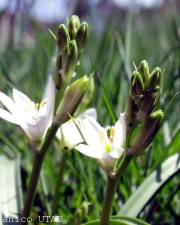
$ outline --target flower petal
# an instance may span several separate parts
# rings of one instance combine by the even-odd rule
[[[81,114],[79,116],[80,119],[85,119],[87,116],[92,118],[96,120],[97,120],[97,113],[95,108],[90,108],[88,109]]]
[[[39,140],[43,138],[48,128],[47,125],[47,119],[45,116],[43,117],[38,118],[38,119],[34,124],[29,122],[23,121],[22,121],[20,125],[25,132],[27,136],[28,136],[31,141],[34,141]]]
[[[84,145],[85,144],[81,144],[77,146],[74,148],[83,154],[90,157],[95,158],[101,159],[102,158],[106,155],[105,154],[103,150],[99,148],[98,150],[98,148],[96,149],[92,148],[92,146]]]
[[[45,89],[45,93],[44,95],[45,97],[43,101],[44,101],[48,102],[46,103],[46,107],[45,114],[47,115],[48,121],[49,126],[52,121],[52,119],[54,111],[55,95],[55,85],[51,75],[50,75],[48,79],[48,81]],[[40,114],[42,115],[42,113],[40,110]]]
[[[104,131],[104,128],[99,125],[96,120],[88,116],[87,115],[85,119],[78,119],[79,123],[79,127],[82,133],[84,138],[88,145],[96,147],[100,145],[101,144],[100,141],[101,141],[100,138],[101,133],[105,132]]]
[[[83,142],[83,139],[76,125],[75,124],[75,123],[72,119],[62,125],[58,130],[56,134],[57,138],[60,140],[60,144],[61,142],[63,148],[66,147],[71,150],[72,149],[77,145]]]
[[[112,152],[109,153],[110,156],[115,159],[119,159],[121,157],[125,150],[125,148],[120,147],[118,148],[114,148]]]
[[[5,107],[9,110],[9,112],[13,113],[15,109],[15,105],[13,100],[5,94],[2,92],[0,92],[0,100]]]
[[[108,154],[109,155],[107,155],[103,158],[102,159],[98,159],[98,161],[100,165],[107,173],[112,172],[117,162],[117,159],[116,159],[112,157]]]
[[[12,114],[5,110],[0,108],[0,118],[1,118],[9,122],[19,125],[18,119],[17,121],[16,119]]]
[[[125,113],[121,113],[119,119],[114,126],[114,130],[113,145],[117,148],[118,148],[122,147],[125,142],[126,138],[126,126],[125,117]]]
[[[13,96],[15,103],[17,106],[17,108],[18,106],[20,111],[20,109],[24,109],[28,108],[26,109],[32,108],[32,103],[33,103],[25,94],[21,92],[16,89],[13,89]]]

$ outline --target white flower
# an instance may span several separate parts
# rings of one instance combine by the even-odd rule
[[[74,148],[80,152],[90,157],[98,159],[102,168],[103,168],[107,171],[111,170],[115,165],[118,159],[121,157],[125,150],[124,146],[126,137],[126,128],[125,117],[124,113],[121,113],[119,118],[117,122],[116,122],[114,126],[108,127],[108,129],[102,127],[96,120],[96,113],[95,109],[91,109],[86,111],[77,118],[76,119],[72,119],[67,122],[60,127],[58,131],[57,136],[61,141],[62,146],[66,146],[69,150]]]
[[[83,113],[76,119],[71,119],[62,125],[61,125],[56,134],[56,135],[60,142],[60,148],[64,149],[65,148],[71,150],[76,146],[79,144],[84,142],[83,138],[79,130],[78,129],[78,124],[76,124],[76,122],[78,123],[78,120],[81,119],[81,120],[86,118],[88,115],[88,117],[96,119],[97,117],[96,110],[93,108],[89,108],[91,109],[88,109]]]
[[[12,123],[19,125],[24,130],[26,134],[32,142],[34,142],[43,138],[52,122],[52,119],[54,110],[55,92],[55,88],[54,83],[51,76],[50,75],[48,82],[42,102],[39,104],[32,101],[24,94],[21,92],[15,89],[13,89],[13,97],[12,99],[6,95],[4,93],[0,92],[0,102],[4,105],[7,110],[0,108],[0,117]]]
[[[121,157],[125,150],[124,146],[126,138],[126,129],[125,114],[121,113],[119,118],[115,125],[110,127],[107,129],[102,127],[94,118],[86,116],[86,118],[79,121],[79,127],[83,135],[83,137],[85,140],[86,144],[80,144],[75,147],[78,151],[90,157],[97,158],[100,163],[101,166],[106,170],[112,169],[115,165],[118,159]]]

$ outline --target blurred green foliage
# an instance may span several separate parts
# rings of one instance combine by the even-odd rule
[[[151,68],[158,66],[164,68],[163,91],[161,102],[161,106],[164,110],[168,109],[166,121],[147,152],[133,160],[119,183],[113,207],[113,215],[117,214],[124,203],[149,174],[159,166],[166,159],[180,150],[180,128],[179,117],[180,113],[179,94],[168,108],[168,104],[180,89],[180,18],[176,9],[171,9],[168,13],[156,12],[142,16],[138,14],[127,13],[126,20],[121,26],[112,22],[109,17],[101,34],[92,28],[88,45],[82,55],[77,71],[77,76],[86,74],[95,71],[95,91],[93,100],[89,106],[96,107],[100,123],[106,126],[114,122],[120,112],[124,111],[129,89],[130,74],[133,69],[133,62],[137,64],[144,59],[148,61]],[[55,59],[57,51],[56,42],[48,30],[35,22],[31,22],[31,27],[33,34],[29,35],[25,26],[15,41],[13,34],[6,46],[0,45],[0,90],[11,95],[11,88],[15,87],[21,90],[36,101],[40,99],[48,74],[55,72]],[[61,195],[59,202],[59,213],[62,217],[65,224],[79,224],[88,220],[98,218],[100,214],[106,182],[106,176],[95,161],[84,156],[77,152],[72,151],[65,169],[64,181],[60,191]],[[174,176],[156,195],[138,216],[151,224],[178,224],[180,216],[180,195],[178,191],[179,183],[178,177]],[[21,154],[22,161],[23,187],[26,191],[32,164],[32,151],[20,128],[0,120],[0,153],[13,157]],[[56,140],[49,150],[45,160],[34,208],[34,215],[41,214],[47,215],[52,210],[50,206],[61,155],[61,151]],[[16,24],[15,29],[19,30],[21,24]],[[56,33],[56,26],[51,30]]]

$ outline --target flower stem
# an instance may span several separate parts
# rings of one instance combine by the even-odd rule
[[[30,215],[30,213],[33,203],[35,195],[35,192],[39,177],[41,168],[42,167],[43,157],[39,152],[35,152],[34,160],[33,165],[30,181],[28,190],[27,191],[25,198],[24,207],[22,212],[21,217],[26,218]],[[22,224],[26,224],[24,221]]]
[[[110,178],[112,177],[108,177],[108,181],[106,189],[104,201],[103,206],[103,210],[102,212],[100,225],[109,225],[109,217],[111,212],[113,200],[116,189],[117,183],[117,179],[116,177]]]
[[[53,198],[52,205],[52,209],[51,216],[56,215],[58,208],[59,198],[60,190],[63,180],[63,176],[66,162],[68,158],[69,153],[68,151],[64,151],[62,155],[62,156],[59,168],[58,174],[57,176],[55,188]]]
[[[122,162],[117,171],[116,174],[112,175],[113,176],[108,176],[108,181],[105,194],[103,206],[100,222],[100,225],[109,225],[109,219],[111,214],[114,197],[114,195],[116,191],[117,184],[120,177],[121,177],[128,166],[132,158],[130,157],[132,156],[125,155],[123,162]]]
[[[57,124],[53,124],[50,129],[44,142],[40,150],[36,150],[35,153],[33,166],[31,176],[30,181],[27,192],[25,197],[24,206],[24,207],[21,214],[21,225],[26,225],[28,224],[27,219],[29,217],[34,200],[36,189],[40,175],[40,172],[42,167],[43,161],[49,147],[52,142],[53,138],[57,132],[58,126]]]

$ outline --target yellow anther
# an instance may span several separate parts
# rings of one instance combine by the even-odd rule
[[[114,127],[111,127],[110,130],[109,139],[112,144],[113,141],[115,132]]]
[[[105,140],[105,135],[103,130],[99,131],[99,134],[100,144],[103,144]]]
[[[45,100],[40,103],[40,107],[38,108],[44,107],[44,105],[48,102]]]
[[[40,106],[40,104],[39,103],[35,103],[35,105],[34,106],[36,110],[39,110]]]
[[[43,101],[40,103],[35,103],[34,106],[36,110],[38,110],[43,107],[44,107],[44,106],[47,102],[48,101]]]

